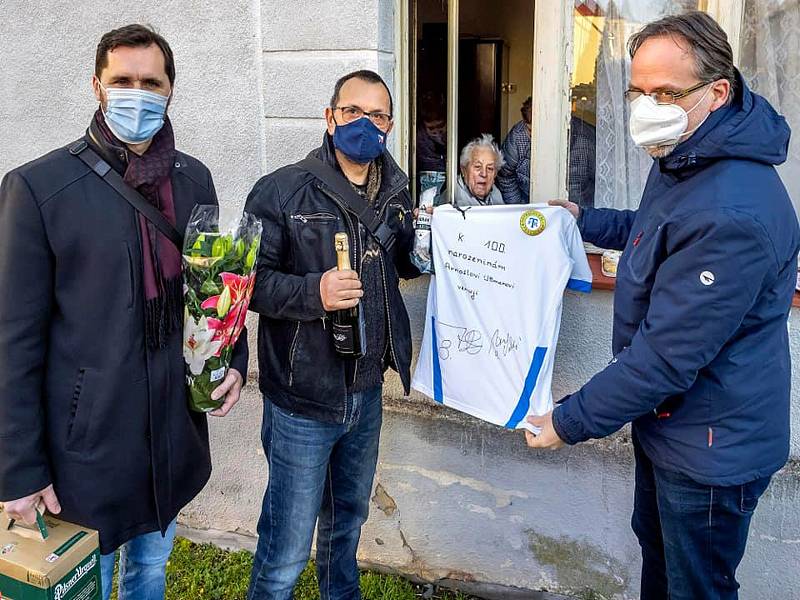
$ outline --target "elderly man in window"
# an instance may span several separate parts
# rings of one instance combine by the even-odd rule
[[[455,203],[458,207],[499,205],[506,204],[500,191],[495,185],[495,179],[498,172],[503,166],[505,161],[502,153],[491,134],[483,134],[470,142],[463,148],[460,158],[460,171],[455,192]],[[444,188],[435,201],[435,205],[448,203],[448,194]]]

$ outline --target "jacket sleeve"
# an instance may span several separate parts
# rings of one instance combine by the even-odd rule
[[[233,349],[230,366],[241,374],[244,383],[247,382],[249,359],[248,332],[246,326],[241,332]]]
[[[525,202],[523,195],[520,191],[517,179],[517,167],[520,160],[519,153],[512,139],[512,133],[510,133],[503,142],[502,149],[505,163],[498,173],[497,178],[497,186],[501,193],[504,204],[519,204]]]
[[[15,500],[39,491],[51,483],[49,464],[44,437],[45,427],[42,395],[48,339],[48,327],[53,299],[53,262],[40,210],[27,183],[19,173],[12,172],[5,177],[0,187],[0,304],[0,431],[0,501]]]
[[[699,371],[710,363],[735,333],[756,301],[764,283],[776,277],[778,269],[772,248],[760,225],[733,212],[706,211],[691,216],[669,239],[669,255],[656,272],[649,310],[629,346],[617,355],[607,367],[555,409],[553,415],[555,430],[565,442],[572,444],[591,438],[604,437],[655,408],[669,397],[684,393],[693,385]]]
[[[275,319],[310,321],[321,318],[325,315],[320,292],[320,283],[323,273],[312,273],[304,275],[287,274],[281,270],[287,255],[286,227],[282,209],[282,199],[278,188],[272,176],[266,176],[259,181],[249,195],[244,209],[261,220],[263,228],[257,270],[256,282],[250,310]]]
[[[631,233],[631,229],[636,215],[636,211],[626,210],[587,208],[582,208],[578,221],[579,229],[584,240],[602,248],[618,250],[623,250]]]

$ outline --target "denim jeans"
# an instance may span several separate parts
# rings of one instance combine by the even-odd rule
[[[258,527],[259,537],[247,600],[289,600],[298,577],[309,559],[315,523],[318,517],[316,562],[322,600],[360,599],[360,591],[356,553],[362,525],[368,517],[370,495],[377,462],[379,438],[382,419],[381,387],[376,387],[365,392],[351,394],[348,399],[353,408],[343,424],[324,423],[287,412],[265,399],[262,439],[269,467],[269,479]]]
[[[634,445],[636,464],[634,508],[632,526],[642,549],[641,600],[737,600],[739,585],[735,578],[736,570],[744,554],[752,515],[771,478],[766,477],[741,485],[722,487],[701,484],[685,475],[656,467],[645,454],[634,435]]]
[[[172,521],[163,537],[159,531],[138,536],[128,541],[119,550],[119,583],[118,600],[163,600],[165,593],[165,574],[167,562],[172,550],[176,527],[176,521]],[[111,594],[116,552],[101,556],[102,600],[108,600]]]

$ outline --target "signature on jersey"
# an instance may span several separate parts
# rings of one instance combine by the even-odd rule
[[[498,328],[491,337],[490,346],[491,350],[497,358],[504,358],[510,354],[519,350],[520,343],[523,339],[519,336],[515,336],[509,332],[507,333],[501,333]]]
[[[437,328],[438,351],[440,360],[447,360],[457,354],[466,354],[472,356],[478,355],[485,350],[489,354],[495,358],[504,358],[519,350],[522,337],[496,329],[490,337],[486,335],[478,329],[448,324],[438,321]]]

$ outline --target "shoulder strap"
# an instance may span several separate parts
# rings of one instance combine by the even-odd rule
[[[342,174],[335,171],[332,167],[313,157],[308,157],[295,164],[311,174],[326,185],[338,195],[348,210],[357,216],[358,220],[362,223],[384,249],[389,252],[394,244],[395,239],[392,231],[380,218],[373,208],[355,191]]]
[[[85,139],[80,139],[69,146],[69,152],[80,159],[119,194],[136,210],[150,222],[176,246],[180,252],[183,248],[183,241],[182,236],[178,231],[164,216],[158,209],[149,202],[137,191],[125,182],[121,176],[104,160],[93,150],[89,146]]]

